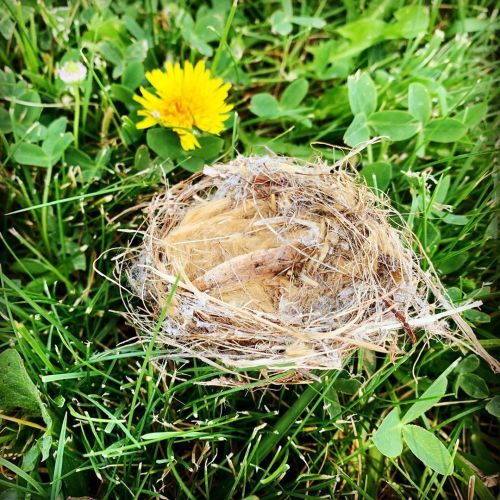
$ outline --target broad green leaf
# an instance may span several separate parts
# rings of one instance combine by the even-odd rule
[[[119,101],[123,103],[130,109],[137,108],[137,103],[133,100],[134,92],[129,88],[124,85],[120,84],[113,83],[111,86],[111,95],[114,99]]]
[[[476,127],[479,123],[485,119],[488,111],[488,107],[486,103],[482,102],[468,107],[464,110],[460,112],[455,115],[455,119],[456,119],[465,125],[468,129],[472,129]]]
[[[462,296],[463,296],[462,292],[459,288],[455,287],[450,287],[446,289],[448,295],[453,304],[459,304],[462,300]]]
[[[17,131],[18,135],[23,135],[33,123],[39,119],[42,111],[42,106],[37,106],[42,102],[39,95],[35,90],[26,90],[16,96],[18,102],[14,103],[12,107],[13,114],[12,119],[13,124]],[[20,104],[24,102],[33,104]]]
[[[127,62],[133,62],[137,61],[141,62],[144,61],[147,56],[148,50],[147,44],[144,44],[141,40],[131,44],[127,46],[124,52],[124,60]]]
[[[24,472],[30,472],[34,470],[38,462],[40,455],[39,443],[34,443],[27,451],[23,453],[22,468]],[[0,495],[0,500],[4,500],[4,496]],[[12,500],[18,500],[17,494]]]
[[[373,113],[374,113],[377,107],[377,91],[373,81],[368,73],[359,73],[348,77],[348,93],[349,101],[352,113],[356,115],[363,112],[368,118]]]
[[[102,57],[113,65],[118,67],[122,65],[122,64],[125,59],[122,51],[118,44],[110,40],[105,40],[99,42],[96,46],[97,50]]]
[[[0,355],[0,413],[7,414],[20,411],[25,415],[36,417],[41,417],[45,423],[47,429],[43,436],[37,440],[37,448],[42,456],[42,460],[45,460],[49,454],[51,441],[52,441],[51,434],[53,426],[53,420],[41,398],[39,393],[35,385],[30,378],[27,372],[21,357],[15,349],[6,349]],[[35,457],[31,456],[27,467],[33,465]],[[18,323],[18,328],[21,334],[23,333],[24,325]]]
[[[422,130],[420,130],[417,135],[416,138],[415,150],[418,158],[425,158],[425,151],[426,147],[424,135]]]
[[[453,462],[450,454],[447,449],[439,439],[435,435],[423,428],[415,425],[408,424],[403,427],[402,432],[404,440],[414,455],[428,467],[440,474],[445,475],[450,475],[453,471]]]
[[[204,33],[200,33],[200,26],[196,26],[190,14],[186,12],[182,15],[180,25],[182,36],[186,42],[201,54],[208,57],[211,57],[213,53],[213,48],[203,39],[205,38]]]
[[[0,107],[0,131],[1,131],[5,134],[10,133],[12,130],[12,125],[9,113],[4,107]]]
[[[426,241],[427,247],[430,248],[435,245],[439,244],[439,243],[441,239],[441,233],[437,226],[431,222],[427,220]]]
[[[198,172],[202,170],[204,166],[205,163],[202,158],[196,157],[189,157],[184,159],[183,159],[179,162],[179,166],[180,166],[185,170],[192,173]]]
[[[108,146],[103,146],[95,158],[96,167],[99,172],[102,169],[107,166],[110,161],[112,154],[112,148]]]
[[[399,408],[396,407],[384,418],[381,424],[372,438],[373,441],[378,450],[384,455],[391,458],[395,458],[401,454],[403,449],[402,436],[402,425],[399,417],[400,413]]]
[[[428,141],[443,143],[448,143],[458,141],[466,134],[467,130],[466,126],[459,121],[453,118],[443,118],[431,121],[425,126],[424,131],[425,139]]]
[[[371,187],[376,188],[383,191],[386,190],[390,183],[392,176],[392,167],[390,163],[384,162],[374,162],[376,163],[369,164],[363,167],[361,171],[361,175],[366,179],[367,184]]]
[[[334,78],[347,78],[352,73],[354,64],[352,54],[346,54],[338,51],[338,43],[332,39],[328,41],[319,43],[307,49],[313,56],[313,61],[308,65],[315,74],[319,80],[328,80]],[[344,87],[333,87],[328,92],[336,88],[342,91]],[[350,42],[343,42],[349,44]]]
[[[221,150],[223,145],[223,141],[220,137],[212,136],[207,136],[205,137],[201,137],[198,139],[201,147],[192,151],[187,152],[185,153],[189,156],[200,158],[204,160],[211,160],[217,157]]]
[[[48,133],[46,138],[42,144],[42,149],[45,153],[49,159],[49,165],[54,166],[61,158],[64,152],[73,141],[73,137],[72,133],[67,132],[63,133],[52,134]]]
[[[490,298],[491,295],[493,291],[491,285],[484,285],[479,288],[477,288],[470,293],[470,298],[476,298],[474,299],[483,298]],[[474,283],[470,281],[464,281],[464,285],[467,287],[471,286],[471,285],[475,287]]]
[[[202,169],[205,161],[213,160],[220,153],[223,143],[221,138],[214,136],[199,137],[198,139],[201,147],[191,151],[184,151],[181,146],[179,139],[173,131],[166,129],[156,128],[148,131],[147,136],[147,145],[161,158],[175,160],[185,169],[191,172],[196,172]]]
[[[121,20],[115,16],[111,16],[105,19],[100,16],[94,16],[90,22],[87,33],[84,35],[90,39],[102,40],[107,39],[112,40],[116,43],[121,43],[122,38],[126,36],[126,30]]]
[[[121,78],[122,84],[130,90],[134,90],[138,88],[144,78],[144,66],[141,61],[135,60],[126,65]]]
[[[490,400],[486,405],[485,407],[488,412],[492,415],[497,417],[500,418],[500,396],[496,396]]]
[[[60,117],[52,122],[48,127],[47,130],[47,135],[48,137],[53,136],[55,137],[60,135],[66,132],[67,124],[67,118],[65,117]]]
[[[459,215],[449,213],[444,216],[442,220],[446,223],[452,225],[456,225],[461,226],[465,225],[469,222],[469,218],[467,216]]]
[[[15,23],[10,19],[7,9],[2,9],[0,12],[0,33],[4,38],[4,39],[8,41],[12,38],[14,31],[15,27]]]
[[[301,123],[304,127],[308,128],[312,128],[312,123],[311,119],[303,115],[304,114],[300,111],[288,111],[284,110],[281,114],[281,117],[290,119]]]
[[[471,309],[463,312],[463,317],[470,321],[474,323],[490,323],[491,319],[490,315],[484,312],[473,309]]]
[[[333,384],[333,388],[338,392],[351,395],[357,392],[361,386],[360,380],[353,378],[348,379],[342,378],[338,378]]]
[[[274,153],[291,157],[301,157],[305,158],[311,155],[312,151],[311,146],[299,145],[298,144],[289,142],[283,139],[278,139],[264,145],[262,141],[262,137],[255,135],[249,135],[247,139],[251,145],[250,150],[252,154],[264,155],[269,153],[270,148]]]
[[[426,33],[429,23],[429,13],[427,7],[424,7],[416,5],[401,7],[395,13],[396,22],[389,24],[383,34],[388,38],[400,38],[411,39]]]
[[[363,18],[347,24],[338,28],[337,31],[341,36],[348,39],[354,43],[348,46],[353,55],[376,43],[382,39],[386,27],[386,23],[377,19],[363,19]]]
[[[296,80],[287,86],[280,99],[280,103],[283,108],[288,109],[293,109],[297,107],[303,100],[307,94],[309,87],[307,80],[301,78]]]
[[[347,88],[343,87],[335,87],[325,92],[315,103],[315,116],[320,119],[322,119],[333,116],[333,117],[348,112],[349,106],[347,92]]]
[[[471,354],[462,360],[457,366],[455,370],[459,373],[470,373],[474,371],[479,367],[480,363],[479,357],[474,354]]]
[[[331,386],[327,390],[324,395],[325,399],[325,408],[331,419],[335,419],[334,422],[340,419],[342,415],[342,407],[340,403],[337,391]]]
[[[418,132],[420,125],[409,112],[402,111],[381,111],[372,114],[369,118],[369,123],[376,131],[379,135],[386,136],[393,141],[400,141],[408,139],[412,137]]]
[[[484,33],[488,30],[496,30],[496,18],[486,18],[484,19],[477,17],[461,18],[452,25],[450,30],[450,34],[454,35],[457,33],[476,32],[480,32]]]
[[[313,46],[307,48],[307,51],[313,55],[313,60],[311,64],[311,67],[316,74],[319,75],[323,74],[330,62],[330,54],[334,51],[335,45],[334,40],[328,40],[330,41],[320,42]]]
[[[80,169],[82,176],[83,182],[89,182],[93,179],[99,176],[98,168],[95,162],[87,154],[80,150],[73,147],[69,147],[65,154],[65,159],[66,163],[70,166],[77,167]]]
[[[16,84],[16,79],[14,74],[11,70],[6,68],[6,72],[0,69],[0,95],[5,98],[9,97],[10,98],[17,97],[16,92],[17,94],[18,85],[20,84]],[[22,88],[24,89],[27,87],[25,86]]]
[[[64,263],[68,262],[68,267],[73,271],[82,270],[80,271],[85,271],[87,267],[86,259],[85,254],[81,253],[79,254],[74,256],[64,261]]]
[[[198,10],[196,15],[195,30],[198,37],[207,43],[215,41],[219,41],[220,35],[224,29],[224,22],[227,17],[227,11],[229,7],[229,3],[224,2],[224,6],[220,1],[218,6],[214,1],[213,8],[209,8],[206,4],[201,6]]]
[[[271,28],[272,32],[280,35],[285,36],[291,33],[293,28],[290,17],[282,10],[278,10],[273,13],[270,18]]]
[[[19,163],[23,165],[35,166],[42,167],[50,167],[50,158],[39,145],[32,144],[24,142],[18,145],[14,145],[15,150],[13,156],[14,160]]]
[[[151,160],[150,158],[149,151],[147,147],[142,144],[136,151],[134,162],[134,168],[138,170],[145,170],[149,165]]]
[[[122,18],[124,25],[132,36],[133,36],[138,40],[145,40],[147,37],[145,32],[141,26],[137,22],[134,18],[128,15],[124,15]]]
[[[326,21],[323,19],[318,17],[302,16],[293,16],[291,19],[292,23],[301,26],[319,29],[323,28],[326,24]]]
[[[433,89],[434,93],[437,94],[440,110],[440,114],[444,116],[448,114],[449,109],[448,104],[448,93],[446,88],[442,85],[436,82],[435,83]]]
[[[146,140],[148,145],[160,158],[169,159],[178,157],[183,151],[177,134],[170,130],[162,128],[154,128],[148,130]]]
[[[291,18],[293,15],[293,6],[292,1],[294,0],[281,0],[282,8],[286,16]]]
[[[444,258],[437,263],[437,267],[439,271],[443,274],[449,274],[454,272],[462,268],[464,264],[468,261],[469,257],[468,252],[463,252],[458,254],[450,255]]]
[[[460,361],[458,359],[445,369],[445,370],[428,388],[408,410],[402,418],[403,425],[411,422],[421,416],[431,408],[445,395],[447,386],[447,377]]]
[[[129,116],[122,116],[121,134],[125,143],[129,146],[135,142],[136,142],[144,135],[144,131],[137,128],[134,122],[130,118]]]
[[[431,99],[430,98],[429,93],[426,87],[420,83],[413,83],[409,86],[408,101],[408,108],[413,117],[422,123],[426,123],[430,117],[432,109]]]
[[[280,110],[278,102],[272,95],[266,93],[261,93],[253,96],[250,103],[250,111],[256,115],[263,118],[274,118],[280,115]]]
[[[7,349],[0,354],[0,412],[11,413],[12,411],[21,410],[26,414],[33,416],[41,416],[41,408],[42,402],[35,386],[29,377],[21,357],[15,349]]]
[[[45,263],[38,260],[38,259],[26,257],[27,258],[20,258],[9,267],[14,271],[19,272],[28,273],[35,276],[42,274],[53,271]]]
[[[447,377],[440,376],[418,399],[409,409],[403,417],[402,422],[406,424],[413,421],[422,415],[435,405],[444,395],[446,393],[447,383]]]
[[[433,203],[441,205],[445,204],[451,182],[451,175],[446,175],[441,177],[436,185],[433,194]]]
[[[466,394],[473,398],[482,399],[488,397],[489,393],[488,387],[486,383],[483,378],[473,373],[461,373],[457,380],[458,385],[463,389]]]
[[[343,138],[346,144],[351,147],[355,147],[362,143],[367,142],[370,138],[370,132],[367,123],[366,116],[362,113],[356,115],[346,131]]]

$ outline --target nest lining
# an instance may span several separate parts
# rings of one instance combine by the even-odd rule
[[[399,216],[388,204],[344,168],[334,168],[323,163],[309,164],[281,157],[240,157],[230,163],[215,165],[158,195],[149,206],[149,218],[141,246],[127,250],[119,261],[118,274],[125,273],[133,291],[125,295],[130,319],[148,339],[177,279],[177,284],[157,340],[175,358],[196,357],[208,362],[217,361],[228,367],[263,368],[270,370],[339,368],[345,355],[361,347],[384,353],[399,353],[403,343],[415,341],[416,335],[435,335],[460,342],[462,337],[452,333],[444,319],[453,315],[469,340],[474,341],[474,334],[456,313],[478,305],[473,303],[454,310],[441,293],[441,287],[434,277],[421,269],[418,258],[411,249],[412,237]]]

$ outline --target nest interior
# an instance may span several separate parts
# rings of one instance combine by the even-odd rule
[[[204,172],[170,188],[151,202],[148,225],[141,245],[127,254],[126,274],[135,296],[140,298],[140,306],[129,304],[133,322],[144,332],[151,332],[166,301],[172,299],[158,339],[162,345],[171,348],[172,356],[197,357],[207,361],[217,360],[230,367],[260,367],[277,370],[293,368],[320,369],[339,368],[345,354],[361,347],[381,352],[397,352],[402,341],[414,340],[416,330],[453,338],[442,318],[457,312],[449,310],[436,315],[436,308],[444,305],[429,301],[429,276],[423,272],[411,247],[411,236],[387,202],[345,169],[319,163],[310,165],[279,157],[240,157],[230,163],[206,167]],[[177,279],[175,293],[170,294]]]

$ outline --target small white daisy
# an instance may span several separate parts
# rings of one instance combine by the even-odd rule
[[[87,69],[83,63],[75,61],[67,61],[58,71],[58,76],[64,83],[69,84],[76,84],[82,82],[85,78],[87,73]]]

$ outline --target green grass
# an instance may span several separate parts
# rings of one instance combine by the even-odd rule
[[[418,2],[399,19],[394,15],[406,2],[386,0],[367,2],[242,2],[234,7],[222,0],[208,6],[200,2],[80,2],[58,3],[3,0],[0,15],[0,218],[0,351],[11,356],[8,364],[0,358],[0,498],[62,498],[87,495],[97,498],[329,498],[465,498],[473,492],[480,499],[496,498],[488,476],[497,473],[498,399],[493,399],[500,379],[473,356],[450,374],[445,396],[413,423],[432,431],[454,458],[455,471],[449,477],[435,473],[406,448],[397,458],[385,458],[371,440],[384,417],[396,406],[404,413],[455,359],[468,354],[423,337],[396,361],[361,350],[345,362],[344,370],[328,372],[312,385],[262,388],[263,381],[242,377],[243,385],[234,389],[200,385],[224,373],[199,361],[165,361],[166,378],[160,380],[150,361],[160,361],[164,351],[152,341],[143,347],[133,342],[137,335],[120,314],[123,308],[118,288],[98,274],[92,264],[101,253],[124,245],[144,218],[140,210],[129,210],[163,188],[165,176],[173,183],[184,178],[203,161],[227,160],[239,153],[277,153],[332,161],[340,155],[332,146],[382,134],[380,111],[400,111],[407,121],[410,85],[420,83],[430,101],[431,118],[403,140],[384,139],[366,148],[356,163],[369,184],[386,192],[421,242],[455,303],[478,298],[485,302],[481,311],[468,311],[464,316],[493,357],[498,351],[498,292],[494,285],[498,277],[496,136],[499,74],[495,66],[495,39],[498,23],[494,2],[435,2],[423,12]],[[143,82],[144,71],[160,66],[166,57],[177,60],[206,58],[233,87],[231,98],[236,110],[220,140],[211,138],[195,161],[174,146],[158,147],[151,133],[135,130],[137,105],[131,96]],[[78,58],[90,68],[78,91],[79,105],[55,73],[62,61]],[[359,69],[377,96],[374,110],[366,88],[355,96],[346,83]],[[100,272],[111,277],[114,253],[106,253],[96,264]],[[352,128],[354,96],[360,101],[363,127]],[[403,128],[390,123],[384,134],[394,139]]]

